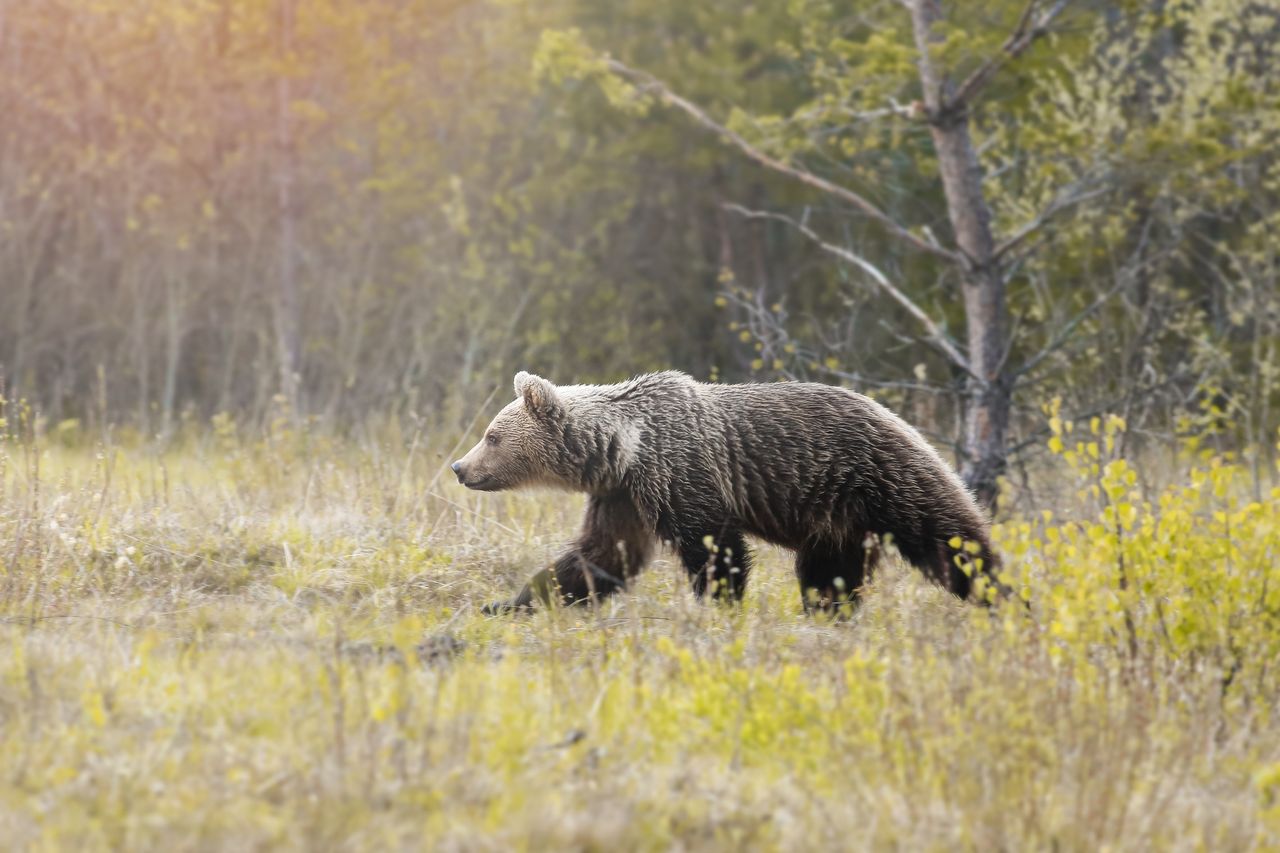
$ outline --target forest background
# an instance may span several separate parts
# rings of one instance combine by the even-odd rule
[[[610,381],[660,367],[726,381],[811,378],[875,393],[930,433],[989,501],[996,473],[1013,473],[1045,446],[1045,406],[1056,398],[1068,419],[1121,412],[1136,436],[1232,431],[1229,443],[1267,456],[1276,387],[1277,80],[1280,8],[1270,2],[992,3],[937,6],[927,49],[956,105],[929,103],[910,3],[616,1],[612,2],[246,0],[6,2],[0,9],[0,105],[0,359],[10,404],[26,398],[50,425],[97,431],[108,422],[163,441],[216,415],[262,425],[281,412],[351,430],[374,416],[416,416],[457,431],[521,368],[562,381]],[[988,256],[970,250],[936,135],[952,115],[963,123],[989,238]],[[966,414],[987,404],[986,393],[1008,401],[986,451]],[[1000,302],[985,319],[968,299],[974,277],[990,274],[982,286]],[[984,451],[997,467],[974,470]]]

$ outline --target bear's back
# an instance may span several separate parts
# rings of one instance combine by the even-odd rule
[[[889,410],[863,395],[829,385],[785,382],[735,385],[696,385],[698,424],[688,432],[693,443],[706,445],[700,460],[715,468],[704,477],[685,475],[694,483],[713,481],[734,514],[759,536],[793,548],[817,536],[871,529],[918,529],[939,515],[962,517],[967,524],[977,523],[982,515],[954,472],[916,431]]]

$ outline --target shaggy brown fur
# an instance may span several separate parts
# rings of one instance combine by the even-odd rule
[[[521,371],[514,380],[517,399],[496,416],[481,442],[451,467],[468,488],[491,491],[541,483],[588,493],[585,523],[576,544],[513,599],[490,608],[526,607],[536,598],[574,603],[619,591],[646,564],[656,538],[675,546],[697,593],[741,598],[752,564],[744,536],[751,535],[797,551],[796,570],[806,608],[829,608],[842,599],[855,597],[873,569],[882,539],[889,539],[909,562],[962,599],[972,595],[974,575],[991,573],[998,566],[989,542],[989,522],[953,471],[912,427],[871,399],[836,387],[806,383],[719,385],[699,383],[678,372],[655,373],[609,386],[558,386]],[[957,537],[967,543],[972,554],[948,544]]]

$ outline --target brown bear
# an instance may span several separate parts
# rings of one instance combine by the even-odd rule
[[[515,376],[516,399],[495,417],[479,443],[451,467],[464,486],[486,492],[540,484],[589,494],[583,528],[575,544],[511,600],[487,607],[486,612],[528,607],[536,598],[574,604],[619,591],[645,566],[657,539],[675,546],[698,596],[742,598],[752,563],[743,536],[751,535],[797,552],[795,567],[806,609],[830,609],[855,598],[873,569],[882,539],[889,539],[909,562],[960,598],[969,598],[977,586],[1004,590],[993,578],[998,565],[989,541],[989,521],[955,473],[913,428],[872,399],[840,388],[815,383],[704,384],[676,371],[643,375],[619,384],[560,386],[523,371]]]

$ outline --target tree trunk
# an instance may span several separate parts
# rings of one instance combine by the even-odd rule
[[[133,281],[133,295],[134,306],[133,329],[134,367],[137,380],[138,424],[144,435],[149,435],[151,427],[150,412],[150,352],[148,346],[151,336],[151,319],[147,312],[146,285],[146,278],[141,272],[130,269],[128,273]]]
[[[964,255],[962,282],[970,369],[961,452],[961,475],[983,505],[993,507],[997,497],[997,480],[1006,466],[1006,438],[1011,410],[1012,378],[1006,365],[1009,343],[1004,274],[995,252],[990,211],[983,192],[981,167],[973,145],[967,104],[951,102],[954,87],[937,69],[929,50],[937,42],[933,24],[942,17],[938,0],[916,0],[912,5],[913,34],[920,54],[919,65],[924,101],[955,241]]]
[[[275,315],[281,389],[293,413],[298,413],[298,392],[300,360],[299,331],[299,305],[296,276],[296,213],[293,193],[295,152],[290,112],[292,99],[290,69],[282,66],[278,72],[276,92],[277,98],[277,213],[279,221],[279,276]],[[278,0],[279,21],[278,58],[286,67],[290,63],[293,50],[294,0]]]
[[[184,326],[186,283],[175,284],[174,276],[165,271],[165,318],[166,348],[165,369],[161,403],[161,434],[164,442],[168,442],[172,435],[179,373],[185,331]]]

